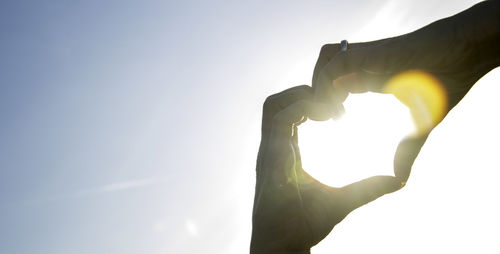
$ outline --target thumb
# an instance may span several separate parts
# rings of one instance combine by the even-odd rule
[[[411,170],[412,166],[427,138],[429,133],[424,134],[426,135],[411,136],[404,138],[400,143],[397,148],[394,158],[394,173],[396,177],[403,183],[405,183],[409,177]]]

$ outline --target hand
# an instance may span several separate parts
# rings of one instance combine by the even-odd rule
[[[333,114],[342,114],[341,104],[350,92],[357,93],[369,91],[376,92],[383,92],[385,83],[395,75],[406,70],[418,69],[430,73],[439,79],[446,90],[449,98],[448,110],[454,107],[463,97],[478,79],[494,68],[500,65],[500,21],[497,16],[500,11],[500,1],[484,1],[456,15],[435,22],[414,32],[400,36],[370,42],[350,44],[348,51],[340,51],[340,44],[328,44],[323,46],[314,71],[312,83],[315,93],[315,99],[334,104],[338,104]]]
[[[408,178],[412,164],[430,132],[465,95],[476,81],[500,63],[500,51],[498,45],[500,41],[500,23],[497,18],[500,10],[500,1],[485,1],[463,12],[451,17],[437,21],[421,29],[405,35],[371,42],[350,44],[348,51],[340,51],[340,44],[329,44],[322,47],[315,69],[312,82],[315,90],[315,99],[319,101],[332,104],[334,117],[338,117],[344,113],[342,103],[350,93],[358,93],[370,91],[381,93],[391,92],[386,87],[387,82],[397,75],[406,71],[418,69],[439,80],[446,94],[443,112],[434,119],[415,135],[405,138],[399,146],[394,159],[395,173],[403,182]],[[422,120],[417,118],[421,109],[414,106],[408,105],[418,127]],[[422,96],[409,90],[403,96],[415,98]],[[319,119],[329,118],[326,114]],[[400,89],[399,93],[405,93],[404,89]],[[429,111],[423,113],[429,115]]]
[[[327,105],[313,102],[312,88],[308,86],[298,86],[268,97],[264,104],[262,126],[262,137],[257,162],[257,177],[253,213],[253,226],[251,246],[251,253],[265,254],[270,253],[310,253],[309,249],[327,236],[334,226],[341,221],[353,210],[387,193],[395,191],[402,187],[400,179],[392,176],[376,176],[339,188],[334,188],[323,184],[313,178],[303,170],[299,151],[297,127],[308,118],[315,119],[324,114],[331,114]]]

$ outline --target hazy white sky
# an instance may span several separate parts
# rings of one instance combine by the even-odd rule
[[[259,141],[261,105],[267,96],[292,86],[310,82],[315,61],[321,45],[347,39],[352,42],[378,39],[405,33],[470,7],[477,1],[143,1],[16,1],[4,4],[0,10],[0,233],[0,253],[121,253],[189,253],[228,254],[249,252],[255,162]],[[416,162],[409,182],[403,190],[386,196],[355,211],[334,229],[330,236],[313,249],[312,253],[499,253],[500,207],[498,203],[500,164],[497,160],[500,123],[495,115],[500,103],[495,97],[500,91],[498,70],[494,70],[480,81],[432,134]],[[393,143],[407,125],[405,110],[388,97],[367,95],[354,97],[347,102],[348,117],[343,123],[308,123],[300,128],[305,167],[325,182],[342,185],[359,178],[391,171]],[[380,124],[380,135],[364,135],[359,144],[366,144],[365,155],[374,161],[347,163],[353,139],[336,140],[336,135],[349,136],[349,120],[360,125]],[[389,155],[379,160],[371,156],[370,147]],[[387,121],[397,123],[385,130],[380,123]]]

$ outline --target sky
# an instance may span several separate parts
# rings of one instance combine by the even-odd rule
[[[119,253],[188,253],[227,254],[248,252],[251,232],[251,217],[262,104],[267,96],[295,85],[309,84],[321,45],[346,39],[352,42],[374,40],[406,33],[470,7],[477,1],[464,0],[424,1],[220,1],[115,1],[20,1],[3,2],[0,16],[0,253],[82,254]],[[500,73],[497,69],[484,76],[433,132],[418,157],[406,187],[358,209],[337,225],[328,237],[312,249],[312,254],[329,253],[500,253],[500,207],[498,203],[500,164],[497,159],[500,123],[494,110],[500,107],[498,80]],[[347,114],[343,122],[306,122],[299,130],[305,169],[324,183],[340,186],[371,175],[390,173],[395,145],[409,127],[408,111],[391,96],[365,94],[350,97],[346,103]],[[376,125],[380,133],[359,137],[351,129]],[[349,156],[361,146],[367,159],[349,163]]]

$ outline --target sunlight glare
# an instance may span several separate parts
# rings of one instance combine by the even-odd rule
[[[322,122],[308,121],[299,127],[299,143],[301,151],[303,166],[307,172],[320,181],[331,186],[339,187],[375,175],[393,175],[393,158],[397,145],[402,138],[413,131],[414,127],[408,108],[397,100],[393,95],[385,94],[366,93],[350,95],[344,104],[347,113],[343,118],[337,121],[330,120]]]
[[[385,92],[392,94],[404,104],[409,107],[411,114],[413,117],[417,135],[424,134],[428,132],[438,124],[445,117],[447,106],[447,98],[445,90],[437,78],[428,73],[418,70],[411,70],[398,74],[389,80],[385,87]]]

